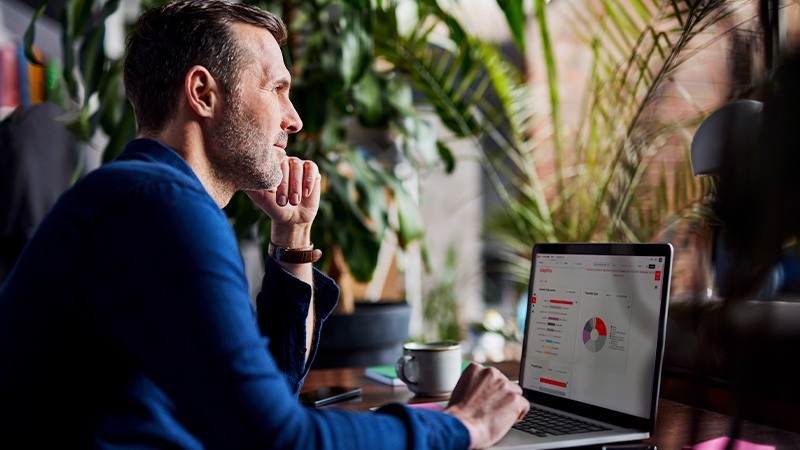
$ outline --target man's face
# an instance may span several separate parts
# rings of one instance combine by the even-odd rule
[[[240,65],[239,81],[233,92],[223,98],[223,114],[212,130],[210,156],[213,169],[220,180],[233,183],[237,190],[260,190],[276,188],[282,178],[281,163],[286,156],[285,149],[289,134],[300,130],[302,123],[289,98],[290,74],[284,63],[279,45],[266,29],[235,23],[234,28],[243,51],[243,61]]]

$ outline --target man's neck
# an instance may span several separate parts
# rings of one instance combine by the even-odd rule
[[[175,132],[168,129],[158,133],[140,133],[139,137],[152,139],[158,141],[174,150],[186,161],[208,193],[215,201],[220,208],[226,207],[235,192],[234,188],[223,182],[216,176],[207,157],[205,146],[202,140],[195,137],[197,133],[185,132]]]

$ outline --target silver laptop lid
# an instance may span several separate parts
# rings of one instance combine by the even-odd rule
[[[527,315],[520,372],[520,383],[529,399],[534,402],[626,427],[653,431],[660,383],[673,250],[670,244],[639,244],[549,243],[536,245],[533,250]]]

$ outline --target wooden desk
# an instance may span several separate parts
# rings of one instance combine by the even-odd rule
[[[692,407],[682,403],[663,398],[659,402],[657,425],[655,435],[645,442],[657,445],[659,450],[676,450],[685,445],[729,434],[732,421],[731,417],[710,411]],[[362,387],[363,393],[360,398],[338,403],[326,407],[357,411],[367,411],[372,407],[392,402],[405,403],[414,403],[446,400],[446,398],[417,398],[405,386],[390,386],[379,383],[365,377],[363,368],[313,370],[306,380],[303,391],[329,385],[349,385]],[[744,422],[740,436],[744,439],[757,443],[773,445],[782,450],[800,449],[800,434],[751,422]],[[518,375],[518,362],[493,364],[514,380]],[[693,422],[697,428],[693,437]]]

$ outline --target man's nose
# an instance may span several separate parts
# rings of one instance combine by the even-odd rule
[[[284,115],[284,119],[282,125],[284,130],[291,134],[292,133],[297,133],[302,129],[303,123],[299,115],[291,102],[289,101]]]

